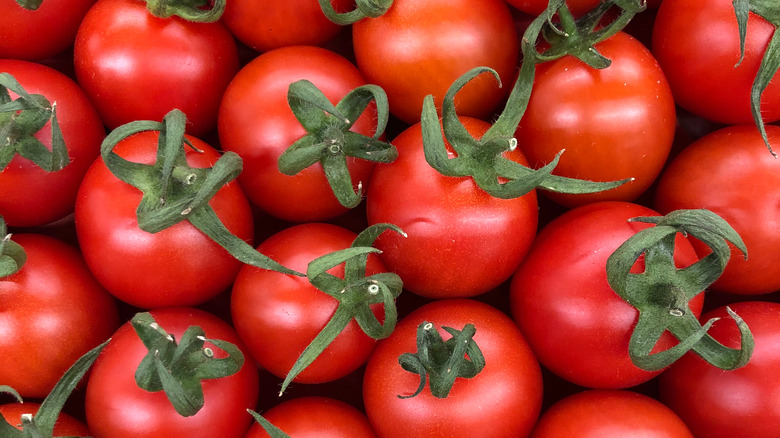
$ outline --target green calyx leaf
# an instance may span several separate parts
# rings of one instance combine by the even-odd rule
[[[393,273],[378,273],[366,277],[366,265],[369,254],[381,252],[371,246],[379,235],[388,230],[407,236],[400,228],[391,224],[380,223],[369,227],[358,235],[349,248],[324,255],[310,262],[307,269],[307,276],[313,286],[338,300],[338,306],[331,319],[300,355],[283,381],[279,395],[281,396],[292,381],[321,354],[346,327],[353,318],[369,337],[379,340],[388,337],[394,329],[397,321],[397,309],[394,301],[401,294],[403,283],[399,276]],[[384,311],[383,322],[378,321],[370,306],[382,303]],[[344,263],[344,278],[340,279],[326,271]]]
[[[709,287],[723,272],[731,254],[729,242],[747,256],[747,251],[741,238],[727,222],[709,210],[678,210],[661,217],[644,217],[632,219],[639,222],[655,223],[654,227],[644,229],[630,238],[609,257],[606,268],[609,284],[616,293],[639,311],[639,318],[630,339],[629,353],[634,365],[649,371],[660,370],[670,365],[691,349],[712,365],[727,370],[739,368],[748,362],[753,350],[753,337],[744,321],[729,309],[728,311],[740,329],[742,346],[738,349],[725,347],[706,333],[715,320],[711,320],[702,325],[687,305],[689,300]],[[677,269],[673,257],[677,233],[694,236],[712,249],[711,253],[692,265]],[[661,352],[651,353],[661,335],[667,330],[680,341],[677,345]],[[643,273],[630,273],[631,268],[643,254],[645,268]]]
[[[204,403],[202,380],[223,378],[237,373],[244,364],[244,356],[237,346],[227,341],[205,338],[205,332],[198,326],[190,326],[184,333],[179,341],[159,326],[148,312],[137,313],[132,319],[131,323],[137,334],[149,351],[137,368],[135,378],[139,387],[150,392],[164,391],[169,400],[179,414],[186,417],[196,414],[202,407]],[[224,351],[228,356],[224,358],[216,358],[211,347],[206,346],[206,341]]]
[[[353,187],[352,179],[347,166],[347,156],[375,162],[388,163],[394,161],[398,154],[396,148],[390,144],[379,140],[385,129],[389,118],[389,108],[386,94],[380,87],[373,85],[360,86],[351,91],[335,107],[314,84],[307,80],[301,80],[291,84],[288,90],[288,102],[295,116],[308,133],[294,143],[279,157],[278,168],[283,174],[291,176],[316,163],[320,162],[335,196],[344,207],[351,208],[356,206],[362,201],[362,182],[358,182],[357,192]],[[378,119],[374,137],[368,137],[350,130],[354,123],[372,101],[376,103]]]
[[[63,169],[70,161],[67,150],[57,118],[56,103],[50,103],[44,96],[37,94],[28,94],[14,77],[8,73],[0,73],[0,171],[5,168],[17,154],[31,161],[45,171],[54,172]],[[51,122],[51,150],[34,136],[49,122]],[[15,101],[11,99],[9,91],[15,93],[18,97]]]
[[[765,124],[760,112],[761,96],[780,67],[780,34],[776,31],[780,23],[780,8],[775,0],[734,0],[732,2],[737,20],[740,43],[740,58],[735,68],[741,64],[745,53],[745,43],[749,13],[752,12],[761,17],[774,26],[775,30],[766,49],[752,86],[750,96],[752,116],[766,146],[771,154],[776,157],[777,155],[772,148],[767,135]]]
[[[418,326],[417,337],[417,353],[403,353],[398,360],[403,369],[416,374],[420,375],[420,385],[412,395],[398,395],[399,398],[410,398],[419,395],[424,388],[427,380],[432,395],[438,398],[447,398],[457,378],[474,378],[484,369],[485,360],[481,350],[473,339],[476,329],[473,324],[466,324],[462,330],[441,326],[451,337],[445,342],[432,322],[423,322]]]
[[[26,253],[22,247],[11,239],[12,235],[8,233],[6,223],[3,217],[0,215],[0,279],[18,272],[26,262]]]
[[[17,4],[23,8],[28,10],[33,11],[37,10],[41,5],[43,2],[43,0],[16,0]]]
[[[261,415],[249,409],[248,411],[252,416],[255,420],[265,431],[271,438],[290,438],[290,436],[269,421]]]
[[[393,0],[355,0],[356,7],[354,10],[341,13],[334,10],[331,0],[319,0],[320,7],[326,17],[332,22],[339,25],[344,26],[350,25],[365,18],[376,18],[385,14],[392,5]]]
[[[119,179],[139,189],[144,194],[137,209],[138,226],[149,233],[156,233],[185,219],[224,248],[239,261],[261,268],[299,276],[303,274],[287,268],[255,250],[251,245],[231,233],[219,219],[209,202],[219,189],[234,179],[242,171],[242,159],[233,152],[225,152],[211,168],[193,168],[187,164],[185,146],[197,151],[185,135],[186,117],[181,111],[174,109],[165,116],[162,122],[136,121],[118,127],[107,136],[101,146],[101,155],[108,169]],[[157,157],[153,165],[130,162],[114,152],[115,146],[125,138],[144,131],[159,131]]]
[[[147,4],[147,10],[154,16],[160,18],[168,18],[177,16],[191,22],[196,22],[209,23],[218,21],[224,12],[226,0],[213,0],[213,6],[211,1],[207,0],[145,0]]]

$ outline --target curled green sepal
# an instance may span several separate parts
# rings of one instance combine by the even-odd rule
[[[137,313],[130,321],[137,334],[149,351],[140,363],[135,374],[135,380],[139,387],[150,392],[164,391],[167,397],[179,414],[186,417],[196,414],[202,407],[204,403],[202,380],[223,378],[237,373],[244,364],[244,356],[237,346],[227,341],[206,338],[203,329],[198,326],[191,326],[186,329],[178,343],[174,337],[159,326],[148,312]],[[205,345],[206,341],[227,353],[226,358],[216,358],[212,349]]]
[[[4,218],[0,215],[0,279],[18,272],[22,267],[26,261],[26,253],[22,246],[11,240],[12,235],[7,232],[7,227]]]
[[[193,168],[187,164],[185,146],[197,150],[185,136],[186,116],[175,108],[165,116],[162,122],[146,121],[134,121],[121,126],[110,132],[101,145],[101,155],[108,169],[119,179],[137,188],[144,193],[136,211],[139,228],[150,233],[156,233],[185,219],[224,248],[239,261],[261,268],[299,276],[305,275],[285,267],[257,251],[247,242],[231,233],[219,219],[208,202],[220,188],[236,178],[242,169],[242,159],[234,152],[226,152],[209,168]],[[131,162],[114,153],[115,146],[125,138],[142,131],[159,131],[157,155],[155,163],[151,165]]]
[[[209,23],[218,21],[224,12],[226,0],[145,0],[149,13],[159,18],[168,18],[177,16],[191,22]]]
[[[269,421],[258,413],[248,409],[247,411],[271,438],[290,438],[290,436]]]
[[[344,26],[350,25],[365,18],[376,18],[385,14],[392,5],[393,0],[355,0],[356,8],[350,11],[341,13],[336,11],[333,7],[331,0],[319,0],[320,7],[326,17],[332,22],[339,25]]]
[[[473,324],[466,324],[462,330],[443,326],[441,327],[452,336],[445,342],[432,322],[423,322],[418,326],[417,335],[417,353],[404,353],[399,357],[398,362],[404,370],[420,375],[420,385],[412,395],[397,395],[402,399],[414,397],[422,392],[427,380],[432,395],[438,398],[447,398],[457,378],[474,378],[481,372],[485,365],[485,360],[481,350],[473,339],[476,329]]]
[[[776,157],[777,155],[772,148],[767,135],[765,124],[760,112],[761,96],[780,67],[780,33],[776,31],[780,23],[780,8],[775,0],[733,0],[733,5],[737,19],[740,44],[740,57],[735,67],[740,65],[744,57],[748,18],[750,11],[764,19],[776,28],[765,51],[756,76],[752,85],[750,95],[751,110],[754,121],[761,134],[763,140],[770,153]]]
[[[338,300],[338,305],[331,319],[300,355],[283,381],[279,395],[281,396],[294,378],[314,361],[346,327],[353,318],[365,334],[376,340],[388,337],[394,329],[397,321],[397,311],[395,300],[401,293],[403,285],[400,277],[393,273],[378,273],[366,277],[366,266],[368,254],[381,252],[371,246],[378,236],[388,229],[406,236],[400,228],[391,224],[379,223],[369,227],[358,235],[349,248],[324,255],[310,262],[307,269],[307,276],[313,286]],[[382,303],[384,311],[383,323],[378,320],[370,306]],[[326,271],[344,263],[344,279],[340,278]]]
[[[23,8],[28,10],[33,11],[37,10],[41,5],[43,2],[43,0],[16,0],[16,3]]]
[[[314,84],[307,80],[301,80],[290,84],[288,91],[288,102],[292,111],[307,133],[293,144],[279,157],[278,166],[281,173],[292,176],[316,163],[320,163],[335,196],[342,205],[352,209],[362,201],[362,182],[358,182],[357,192],[353,187],[352,179],[347,166],[347,156],[375,162],[388,163],[394,161],[398,154],[394,146],[379,139],[385,130],[389,117],[389,109],[387,97],[383,89],[375,85],[364,85],[351,90],[335,107]],[[377,114],[377,126],[373,137],[367,137],[349,129],[372,101],[376,102]]]
[[[15,428],[0,415],[0,435],[4,438],[52,438],[54,426],[67,400],[75,388],[81,381],[100,353],[110,340],[107,340],[89,351],[79,358],[64,374],[42,402],[36,414],[26,414],[22,416],[22,430]],[[7,386],[2,386],[0,391],[13,393],[20,402],[21,398],[14,390],[9,391]]]
[[[47,98],[39,94],[29,94],[11,74],[3,72],[0,76],[0,171],[8,165],[15,155],[28,159],[46,172],[53,172],[63,169],[70,161],[67,148],[57,119],[56,102],[50,103]],[[51,150],[34,136],[49,122],[51,122]],[[18,97],[12,101],[9,91],[15,93]]]
[[[702,325],[687,305],[689,300],[710,286],[722,273],[731,255],[730,242],[747,257],[747,251],[741,238],[727,222],[710,210],[676,210],[665,216],[635,218],[631,221],[654,223],[654,227],[644,229],[627,240],[609,257],[606,267],[609,284],[616,293],[639,311],[639,316],[629,343],[629,354],[633,363],[640,368],[651,371],[660,370],[670,365],[691,349],[712,365],[725,370],[737,369],[747,363],[753,351],[753,337],[745,322],[728,308],[729,313],[735,321],[741,333],[741,346],[738,350],[726,347],[706,333],[716,319],[709,320]],[[712,252],[692,265],[677,269],[673,256],[677,232],[693,236],[711,248]],[[659,338],[667,330],[680,341],[677,345],[661,352],[651,353]],[[644,273],[629,272],[635,263],[644,254]]]

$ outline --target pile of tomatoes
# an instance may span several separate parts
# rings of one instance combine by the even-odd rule
[[[756,0],[747,18],[742,52],[735,3],[728,0],[613,0],[593,33],[634,3],[643,7],[620,32],[581,47],[581,54],[543,58],[556,39],[582,38],[565,26],[599,8],[600,0],[568,0],[533,45],[539,57],[524,108],[513,107],[528,43],[526,31],[548,7],[547,0],[390,0],[180,1],[195,19],[223,6],[219,20],[193,21],[172,14],[169,2],[130,0],[45,0],[27,10],[12,0],[0,0],[0,215],[0,311],[0,389],[4,390],[0,414],[20,430],[23,415],[54,406],[52,389],[78,359],[107,340],[84,377],[73,381],[57,421],[39,414],[43,436],[260,438],[266,420],[291,437],[733,437],[780,437],[780,266],[780,188],[780,127],[780,83],[769,81],[759,98],[765,139],[751,110],[751,90],[775,28],[763,15],[778,7]],[[638,368],[627,349],[640,312],[615,293],[607,279],[607,258],[629,238],[653,225],[630,219],[660,216],[682,209],[706,209],[722,217],[740,236],[720,277],[682,306],[706,324],[708,341],[738,350],[741,340],[734,313],[748,325],[755,343],[749,363],[734,370],[719,370],[691,351],[661,371]],[[552,175],[596,182],[627,181],[615,189],[574,194],[541,185],[519,196],[493,197],[469,174],[445,175],[431,165],[431,130],[421,123],[421,114],[434,108],[458,124],[444,133],[448,147],[440,161],[466,157],[462,143],[492,135],[508,110],[522,114],[502,158],[536,170],[559,158]],[[673,264],[682,269],[704,258],[712,250],[696,237],[677,235]],[[133,323],[139,313],[155,319],[144,327],[158,337],[155,351]],[[191,406],[185,415],[171,400],[166,388],[179,385]],[[477,67],[488,67],[453,95],[446,93],[459,77]],[[186,341],[198,346],[192,358],[169,350]],[[67,147],[67,159],[58,167],[55,150],[59,135]],[[24,94],[44,96],[45,104],[12,104]],[[666,332],[652,352],[672,348],[678,341]],[[322,11],[329,2],[332,16],[355,21],[336,24]],[[516,178],[499,171],[494,188]],[[140,363],[158,374],[143,380]],[[45,122],[24,115],[45,110]],[[327,340],[325,326],[340,326]]]

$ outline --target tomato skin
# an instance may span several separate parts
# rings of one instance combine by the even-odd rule
[[[691,112],[715,122],[725,124],[753,124],[750,108],[750,90],[768,43],[775,28],[765,20],[751,12],[748,19],[744,58],[737,67],[740,57],[737,21],[731,0],[708,0],[693,2],[685,0],[664,0],[658,8],[652,35],[652,49],[664,71],[674,94],[676,103]],[[772,80],[762,95],[761,114],[767,123],[780,119],[780,84]]]
[[[776,377],[780,361],[780,304],[761,301],[743,301],[728,305],[748,324],[755,339],[755,346],[752,357],[746,366],[732,371],[724,371],[708,364],[692,353],[688,353],[659,376],[660,399],[674,410],[688,425],[696,437],[709,438],[727,437],[736,438],[775,436],[780,428],[780,406],[776,402],[780,397],[780,385]],[[707,333],[730,348],[739,348],[739,333],[734,322],[722,306],[703,315],[700,320],[705,321],[713,317],[721,317]]]
[[[79,29],[74,46],[74,64],[77,80],[95,104],[105,124],[110,129],[135,120],[160,120],[174,108],[180,109],[188,118],[187,133],[201,137],[216,126],[217,110],[223,92],[239,66],[238,51],[234,38],[223,23],[194,23],[175,17],[163,19],[152,16],[147,10],[143,2],[132,0],[99,0],[87,13]]]
[[[526,258],[512,278],[510,293],[512,315],[542,364],[552,372],[565,380],[587,388],[616,389],[628,388],[647,381],[660,373],[645,371],[633,365],[628,354],[629,339],[639,312],[615,293],[608,284],[605,267],[608,258],[625,240],[650,224],[626,221],[637,216],[658,216],[657,212],[637,204],[613,201],[590,204],[567,211],[542,228]],[[699,260],[693,249],[681,236],[676,242],[676,261],[681,268]],[[696,316],[701,312],[703,297],[700,293],[688,303]],[[674,339],[667,331],[655,348],[665,349],[675,344]]]
[[[283,402],[262,413],[265,418],[292,438],[372,438],[376,437],[365,414],[356,408],[349,404],[334,398],[319,396],[307,396],[293,399]],[[244,438],[265,438],[270,437],[259,424],[253,424]]]
[[[641,436],[647,438],[695,438],[687,426],[672,410],[652,397],[636,392],[624,390],[605,390],[593,389],[576,393],[556,402],[542,414],[530,438],[566,438],[570,437],[591,438],[620,438],[628,436]]]
[[[419,121],[424,97],[431,93],[439,107],[447,90],[455,80],[470,69],[481,66],[491,67],[497,71],[504,85],[499,89],[493,76],[486,74],[466,85],[457,95],[455,101],[460,115],[487,118],[507,94],[515,77],[519,50],[517,35],[510,10],[504,1],[496,0],[480,1],[476,13],[474,2],[466,0],[396,0],[385,14],[377,18],[366,18],[352,25],[355,62],[371,83],[379,85],[387,92],[391,113],[409,125]]]
[[[527,436],[536,421],[541,408],[542,384],[540,367],[523,336],[511,319],[495,307],[471,299],[445,299],[423,305],[402,319],[391,336],[379,342],[367,365],[364,376],[363,394],[366,412],[379,437],[425,436],[430,437],[481,436],[498,438]],[[474,338],[485,357],[486,367],[473,379],[457,379],[448,397],[443,399],[435,398],[427,387],[414,398],[401,399],[396,396],[413,394],[419,385],[419,376],[401,369],[397,358],[403,353],[417,352],[416,337],[418,325],[424,321],[433,322],[445,340],[450,336],[439,327],[446,326],[461,330],[468,322],[476,326]]]
[[[61,412],[54,426],[53,433],[53,437],[57,437],[90,436],[91,434],[86,424],[66,413]],[[21,430],[21,417],[25,414],[36,414],[40,407],[40,403],[26,401],[23,403],[9,403],[0,405],[0,414],[12,425]]]
[[[0,348],[4,353],[0,357],[0,383],[14,387],[23,397],[43,398],[49,393],[65,371],[82,355],[108,338],[119,325],[117,304],[92,276],[77,249],[55,238],[40,234],[16,233],[12,239],[23,247],[27,254],[26,264],[17,272],[0,279]]]
[[[519,145],[533,167],[539,167],[553,160],[556,154],[565,149],[553,174],[596,181],[612,181],[630,178],[634,180],[614,189],[593,194],[575,195],[544,192],[547,197],[562,205],[570,207],[598,201],[633,201],[649,188],[661,171],[669,155],[674,138],[676,124],[675,107],[671,91],[662,71],[652,54],[637,40],[626,33],[620,32],[595,46],[597,50],[613,62],[606,69],[593,69],[571,55],[538,65],[532,94],[527,108],[516,134]]]
[[[115,177],[105,165],[102,159],[97,159],[89,169],[80,187],[75,210],[75,223],[78,240],[86,261],[94,275],[109,292],[124,302],[142,308],[195,305],[205,302],[229,288],[242,265],[237,259],[186,220],[154,234],[140,230],[135,213],[143,194],[139,190]],[[227,229],[250,244],[255,234],[251,207],[239,185],[234,181],[219,190],[209,203]],[[113,151],[131,162],[152,164],[156,156],[158,132],[146,131],[127,138],[119,143]],[[210,167],[219,158],[219,152],[195,137],[187,137],[203,154],[187,149],[187,162],[194,167]]]
[[[28,159],[17,156],[0,173],[0,212],[9,226],[30,227],[45,225],[65,217],[73,212],[76,195],[81,179],[89,166],[99,154],[100,145],[106,133],[96,111],[85,94],[73,80],[58,71],[40,64],[26,61],[6,59],[0,61],[0,71],[12,74],[28,93],[44,95],[50,102],[56,102],[57,117],[71,162],[60,171],[46,172]],[[51,149],[51,124],[47,123],[35,137]]]
[[[506,2],[518,10],[529,15],[536,16],[544,12],[549,2],[545,0],[506,0]],[[600,0],[567,0],[566,5],[575,17],[580,16],[598,6]]]
[[[770,293],[780,290],[780,271],[776,263],[776,256],[780,250],[780,237],[777,232],[775,216],[780,212],[780,194],[775,188],[780,182],[780,163],[767,150],[760,135],[755,127],[746,125],[722,128],[699,139],[684,149],[669,165],[659,180],[655,200],[655,207],[662,212],[683,208],[706,208],[723,217],[739,234],[745,243],[748,253],[748,259],[733,246],[730,260],[722,276],[710,287],[714,290],[743,295],[754,295]],[[777,138],[780,133],[780,127],[769,125],[767,131],[771,138]],[[706,246],[694,241],[695,248],[702,256],[710,251]]]
[[[311,285],[307,279],[265,270],[245,265],[239,273],[233,286],[231,298],[231,312],[234,326],[258,365],[278,377],[284,378],[304,349],[326,325],[338,306],[337,300]],[[291,269],[305,272],[309,262],[328,253],[348,248],[358,234],[335,225],[320,223],[306,223],[287,228],[273,235],[258,246],[259,251]],[[364,333],[353,319],[345,329],[316,360],[292,381],[302,383],[324,383],[344,377],[364,364],[374,347],[375,341]],[[378,257],[370,257],[366,275],[386,271]],[[343,264],[328,272],[343,278]],[[380,316],[382,306],[374,306],[375,315]]]
[[[356,67],[344,57],[326,49],[312,46],[293,46],[272,50],[257,57],[241,69],[228,86],[220,105],[218,127],[222,149],[238,153],[244,159],[244,171],[238,177],[251,202],[273,216],[291,222],[315,222],[331,219],[348,211],[337,200],[328,183],[321,165],[317,163],[294,176],[283,175],[278,169],[278,157],[306,132],[292,112],[287,101],[288,86],[299,79],[307,79],[317,86],[334,105],[354,88],[368,83]],[[372,104],[352,126],[353,131],[372,137],[376,127],[376,109]],[[374,166],[372,162],[349,158],[348,165],[355,187],[360,180],[365,185]]]

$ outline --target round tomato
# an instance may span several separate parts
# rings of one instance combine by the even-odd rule
[[[597,181],[610,181],[631,178],[635,179],[615,189],[591,194],[577,195],[544,192],[550,199],[567,207],[598,201],[633,201],[649,188],[661,171],[670,153],[676,127],[675,104],[663,72],[649,50],[627,33],[620,32],[595,46],[600,53],[613,61],[609,67],[602,69],[593,69],[571,55],[538,65],[530,101],[516,133],[519,146],[533,166],[538,167],[550,162],[560,151],[565,149],[553,174],[576,178]]]
[[[273,407],[262,414],[265,418],[292,438],[372,438],[376,437],[365,414],[350,404],[333,398],[321,396],[308,396],[288,400]],[[244,438],[265,438],[269,436],[259,424],[253,424]]]
[[[0,358],[0,383],[14,387],[23,397],[43,398],[49,393],[67,369],[85,353],[110,337],[119,324],[117,303],[95,280],[77,249],[55,238],[39,234],[13,234],[13,241],[22,246],[27,254],[27,260],[20,270],[13,274],[0,278],[0,325],[0,348],[4,353]]]
[[[514,7],[520,11],[533,16],[537,16],[546,10],[548,4],[548,0],[506,0],[508,4]],[[566,5],[574,16],[580,16],[598,6],[601,0],[567,0]]]
[[[439,436],[482,436],[494,438],[527,436],[538,418],[542,400],[542,379],[539,365],[520,331],[509,317],[496,308],[484,303],[467,299],[437,300],[418,308],[402,319],[391,336],[379,342],[366,367],[363,390],[365,410],[377,434],[382,437]],[[420,393],[410,398],[398,398],[414,393],[420,382],[420,377],[403,369],[399,364],[399,356],[404,353],[416,353],[418,326],[424,322],[432,322],[443,338],[451,338],[441,326],[462,330],[466,324],[473,324],[476,329],[473,339],[479,347],[484,357],[485,365],[481,372],[471,379],[457,378],[447,398],[436,398],[427,387]]]
[[[185,220],[155,234],[139,229],[136,212],[143,193],[114,176],[101,159],[97,159],[87,172],[79,190],[75,211],[75,223],[78,240],[85,259],[94,275],[107,290],[122,301],[138,307],[147,308],[194,305],[202,303],[229,289],[242,264],[208,236]],[[227,230],[251,244],[254,234],[253,214],[249,203],[239,185],[234,181],[221,188],[209,203]],[[122,140],[113,150],[130,162],[152,164],[156,160],[158,132],[145,131]],[[187,136],[200,153],[188,148],[186,154],[188,165],[195,167],[211,167],[221,155],[218,151],[197,138]]]
[[[506,200],[492,197],[477,186],[472,178],[447,177],[436,171],[426,162],[422,147],[421,125],[417,124],[405,130],[391,142],[398,149],[399,157],[394,163],[377,165],[367,192],[366,205],[368,224],[393,223],[405,231],[408,237],[388,233],[377,239],[377,247],[383,251],[382,258],[389,268],[403,279],[405,288],[419,295],[434,298],[476,296],[495,288],[511,276],[527,252],[536,233],[538,221],[538,206],[535,191],[518,198]],[[478,138],[491,126],[486,122],[465,117],[460,119],[472,135]],[[527,164],[520,150],[505,153],[508,158],[523,164]]]
[[[164,392],[147,392],[139,387],[135,379],[135,372],[148,350],[139,338],[129,321],[117,330],[94,364],[87,382],[85,401],[87,423],[95,438],[186,436],[192,438],[213,437],[216,430],[221,438],[242,438],[250,425],[251,418],[246,409],[255,409],[259,390],[259,376],[256,368],[249,359],[236,374],[221,378],[203,380],[202,385],[204,400],[203,407],[193,416],[186,417],[178,414]],[[180,339],[188,326],[199,326],[204,330],[206,338],[227,341],[245,350],[233,328],[224,321],[205,311],[189,308],[177,307],[154,310],[150,313],[158,325],[176,339]],[[213,345],[214,358],[224,357],[224,352]]]
[[[777,230],[775,217],[780,213],[780,193],[776,189],[780,181],[780,162],[768,152],[757,129],[752,125],[724,127],[702,137],[684,149],[668,166],[659,180],[655,200],[655,208],[663,213],[678,209],[709,209],[724,218],[739,234],[746,245],[748,258],[733,246],[730,261],[720,278],[712,285],[711,289],[724,292],[747,295],[765,294],[780,290],[780,270],[775,259],[780,250],[780,235]],[[772,125],[766,127],[770,138],[780,136],[780,128]],[[695,248],[702,256],[710,251],[707,247],[694,241]]]
[[[594,203],[572,209],[555,218],[542,229],[527,256],[513,277],[510,286],[511,309],[515,320],[542,364],[556,375],[568,381],[584,387],[608,389],[628,388],[647,381],[660,373],[642,370],[633,364],[628,353],[629,340],[639,312],[614,292],[607,281],[606,264],[608,257],[625,241],[650,224],[626,221],[631,218],[642,216],[659,216],[657,212],[638,204],[611,201]],[[694,263],[699,259],[689,242],[679,235],[675,244],[675,261],[680,268]],[[656,346],[656,350],[669,348],[677,342],[667,331]],[[697,316],[702,309],[703,297],[700,293],[688,305]]]
[[[75,437],[92,436],[86,424],[67,413],[61,412],[58,417],[54,425],[53,433],[53,437]],[[13,426],[22,431],[21,419],[22,415],[29,414],[35,415],[38,411],[41,405],[35,402],[26,401],[23,403],[10,403],[0,405],[0,415]]]
[[[244,171],[238,177],[251,202],[273,216],[290,222],[312,222],[330,219],[345,213],[347,209],[339,203],[328,183],[321,165],[316,163],[293,176],[283,175],[278,168],[278,159],[286,149],[307,133],[288,105],[287,95],[290,84],[302,79],[310,80],[334,104],[355,88],[367,84],[366,80],[354,65],[340,55],[322,48],[311,46],[293,46],[273,50],[260,55],[242,68],[227,88],[219,110],[219,138],[223,149],[235,152],[244,159]],[[349,158],[347,163],[355,187],[361,181],[365,186],[374,165],[370,161]],[[376,127],[376,109],[372,104],[355,123],[351,130],[372,137]]]
[[[387,12],[378,18],[367,18],[353,24],[353,44],[356,63],[369,81],[382,87],[388,95],[391,113],[408,124],[419,122],[424,97],[432,93],[438,106],[451,84],[463,74],[475,67],[487,66],[497,71],[504,85],[499,89],[494,78],[488,75],[473,80],[458,93],[455,100],[460,115],[487,118],[506,96],[516,75],[519,45],[512,15],[506,3],[501,0],[483,0],[476,4],[469,0],[395,0]]]
[[[106,125],[111,129],[134,120],[159,120],[175,107],[185,113],[188,119],[187,133],[201,137],[216,126],[218,104],[227,85],[239,67],[238,52],[234,38],[222,22],[206,23],[189,22],[178,17],[158,18],[148,13],[145,3],[134,0],[99,0],[87,13],[79,29],[74,46],[74,63],[77,80],[92,100]]]

